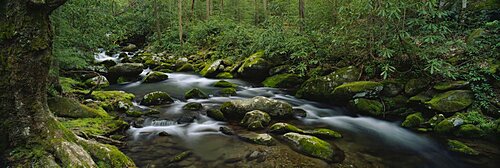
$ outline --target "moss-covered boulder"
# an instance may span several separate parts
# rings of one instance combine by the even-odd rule
[[[210,109],[208,110],[207,111],[207,116],[218,121],[226,121],[226,118],[225,118],[223,113],[218,109]]]
[[[280,74],[270,77],[266,78],[262,83],[263,85],[267,87],[280,88],[294,88],[300,85],[304,81],[299,75],[293,74]]]
[[[466,155],[470,155],[475,156],[479,155],[479,152],[473,149],[461,142],[457,140],[448,140],[447,145],[448,143],[448,149],[451,151],[464,154]]]
[[[271,146],[276,145],[276,141],[273,137],[268,134],[259,134],[252,132],[251,133],[241,134],[238,135],[239,138],[245,141],[256,144],[260,145]]]
[[[148,73],[148,75],[144,78],[143,82],[146,83],[153,83],[163,81],[168,79],[168,75],[162,72],[158,72],[155,71]]]
[[[214,87],[227,88],[237,87],[237,85],[230,82],[223,80],[221,80],[217,82],[213,85]]]
[[[296,150],[306,155],[317,158],[321,159],[330,163],[335,162],[340,162],[344,160],[344,156],[343,151],[334,148],[331,144],[316,137],[308,135],[304,135],[297,133],[287,133],[283,135],[283,136],[286,141]]]
[[[67,98],[63,97],[52,97],[48,99],[48,101],[49,109],[57,116],[61,117],[78,118],[86,118],[105,117],[109,116],[105,110],[99,107],[96,107],[95,109],[82,104],[72,99]]]
[[[267,113],[273,118],[287,118],[293,116],[292,106],[286,102],[260,96],[258,96],[251,99],[234,100],[227,102],[223,103],[220,109],[224,114],[224,116],[232,118],[242,118],[247,112],[255,110],[259,110]]]
[[[404,89],[406,94],[410,96],[416,95],[416,94],[421,92],[425,90],[428,86],[429,84],[429,80],[423,79],[411,79],[405,84],[405,88]]]
[[[142,73],[144,67],[143,64],[137,63],[121,63],[109,68],[107,76],[106,76],[110,82],[115,83],[117,82],[118,78],[121,78],[126,80],[127,81],[134,81],[138,79],[140,74]]]
[[[152,92],[145,95],[142,100],[140,104],[142,105],[149,106],[156,105],[169,104],[174,102],[174,101],[170,96],[168,93],[159,91],[155,91],[157,92]]]
[[[143,111],[135,110],[129,110],[124,113],[129,117],[140,117],[144,115],[146,113],[141,112]]]
[[[161,63],[160,65],[154,68],[153,67],[153,71],[158,71],[166,73],[174,72],[173,71],[175,68],[175,66],[169,63]]]
[[[356,111],[363,114],[366,114],[374,116],[380,116],[382,115],[384,111],[383,104],[380,102],[376,100],[372,100],[363,98],[360,98],[356,99],[349,101],[351,107]]]
[[[108,87],[110,84],[106,77],[102,76],[97,76],[92,78],[91,78],[85,81],[85,84],[90,87],[94,87],[103,88]]]
[[[245,60],[241,66],[237,71],[239,75],[245,79],[254,80],[261,80],[265,79],[268,75],[269,69],[271,68],[272,64],[264,58],[264,51],[259,51],[245,59]]]
[[[195,111],[201,110],[203,109],[203,105],[201,103],[195,102],[190,102],[185,105],[183,107],[184,110]]]
[[[370,98],[377,97],[379,93],[383,88],[383,84],[377,82],[367,81],[358,81],[356,82],[352,82],[343,84],[335,88],[332,92],[332,96],[338,99],[343,100],[350,100],[356,98]]]
[[[303,133],[306,134],[322,138],[329,139],[337,139],[342,138],[342,135],[339,133],[330,129],[324,128],[319,128],[311,130],[307,130]]]
[[[205,77],[215,77],[222,71],[220,70],[224,68],[220,67],[223,66],[223,60],[219,59],[209,64],[205,65],[205,66],[200,72],[201,75]]]
[[[397,95],[399,96],[391,97],[383,97],[383,99],[382,100],[386,108],[386,110],[395,110],[403,108],[405,108],[408,100],[408,98],[402,95]]]
[[[105,117],[101,118],[84,118],[66,121],[63,121],[62,124],[67,128],[72,130],[78,134],[95,135],[108,135],[117,131],[127,129],[129,125],[128,124],[128,123],[120,119],[115,119],[108,117]]]
[[[454,125],[452,121],[448,119],[446,119],[440,122],[434,127],[434,131],[438,133],[444,134],[448,134],[452,132],[455,126]]]
[[[302,84],[300,88],[297,92],[296,96],[312,100],[321,101],[325,102],[333,100],[333,96],[331,94],[336,87],[341,85],[347,82],[352,82],[358,80],[361,72],[358,68],[351,66],[342,68],[326,76],[314,77],[309,79]]]
[[[135,97],[136,96],[130,93],[127,93],[123,91],[96,91],[92,92],[92,98],[99,101],[96,103],[107,111],[127,111],[130,107],[134,106],[133,105],[132,101]]]
[[[194,89],[192,89],[185,93],[185,99],[206,99],[210,97],[207,94],[200,90],[196,88]]]
[[[434,127],[441,122],[447,118],[442,114],[437,114],[435,115],[428,120],[427,123],[429,123],[430,126]]]
[[[402,124],[403,127],[410,128],[418,128],[424,121],[424,117],[423,119],[422,113],[416,113],[408,115]]]
[[[476,138],[480,137],[484,135],[484,131],[480,128],[472,124],[463,124],[465,125],[461,125],[458,130],[455,131],[455,135],[461,137]]]
[[[446,113],[461,111],[471,105],[474,100],[472,92],[468,90],[452,90],[454,91],[449,91],[435,96],[429,101],[425,103],[430,109],[435,110]]]
[[[455,90],[460,89],[466,88],[469,84],[469,82],[465,81],[451,81],[447,82],[443,82],[435,84],[433,88],[436,90],[441,91]]]
[[[127,45],[123,47],[122,46],[122,51],[128,52],[132,52],[137,50],[139,48],[134,44],[129,44]]]
[[[224,88],[219,91],[219,92],[221,96],[235,96],[237,95],[236,90],[235,88]]]
[[[77,90],[79,90],[86,86],[85,84],[81,82],[71,78],[61,77],[59,77],[59,83],[61,87],[63,93],[71,93]]]
[[[184,64],[175,71],[180,72],[187,72],[194,71],[194,69],[195,69],[193,65],[189,63],[186,63]]]
[[[269,132],[276,134],[283,134],[291,132],[300,133],[304,133],[304,130],[301,129],[291,124],[285,123],[275,123],[270,127]]]
[[[217,79],[232,79],[235,77],[229,72],[224,72],[220,73],[217,75],[216,76]]]
[[[245,126],[247,129],[252,130],[257,130],[265,128],[265,126],[269,125],[270,120],[271,122],[271,117],[266,113],[259,110],[252,110],[254,111],[247,112],[244,117],[240,123],[240,125]]]

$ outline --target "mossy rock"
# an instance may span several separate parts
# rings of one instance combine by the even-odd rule
[[[429,123],[430,126],[434,127],[447,118],[442,114],[437,114],[435,115],[426,122]]]
[[[183,152],[174,156],[174,157],[169,160],[169,163],[174,163],[179,162],[183,160],[192,155],[192,152],[188,151],[184,151],[186,152]]]
[[[335,88],[332,92],[332,96],[338,99],[345,100],[349,100],[357,98],[370,98],[377,97],[379,92],[383,90],[383,84],[379,83],[380,82],[366,81],[359,81],[355,82],[352,82],[343,84]]]
[[[265,78],[267,79],[263,81],[262,84],[267,87],[280,88],[294,88],[298,86],[303,83],[304,80],[298,75],[294,74],[280,74],[271,77]]]
[[[149,106],[156,105],[160,105],[173,103],[174,101],[170,96],[168,93],[159,91],[155,91],[157,92],[152,92],[145,95],[142,100],[140,104],[143,105]]]
[[[222,64],[223,63],[221,59],[215,61],[210,64],[206,64],[202,70],[200,72],[201,75],[205,77],[216,77],[216,75],[220,73],[220,67]]]
[[[455,135],[460,137],[477,138],[478,138],[484,135],[484,131],[480,128],[472,124],[463,124],[465,125],[461,125],[458,130],[455,131]]]
[[[448,113],[455,112],[466,109],[467,107],[471,105],[474,100],[472,92],[468,90],[452,90],[454,91],[449,91],[435,96],[429,101],[425,103],[430,109],[439,111],[444,113]]]
[[[291,132],[300,133],[304,133],[305,131],[291,124],[285,123],[275,123],[270,127],[269,132],[276,134],[283,134]]]
[[[382,81],[384,82],[380,82],[384,85],[382,92],[381,90],[381,95],[385,96],[386,97],[392,97],[400,95],[400,94],[403,90],[404,84],[396,81]]]
[[[146,83],[153,83],[162,81],[167,80],[169,76],[166,74],[162,72],[156,72],[155,71],[148,73],[148,75],[144,78],[143,82]]]
[[[121,63],[109,68],[107,76],[106,76],[111,83],[117,82],[118,78],[122,77],[120,78],[126,79],[126,81],[134,81],[138,79],[140,74],[142,73],[144,67],[143,64],[137,63]]]
[[[322,138],[331,139],[337,139],[342,138],[342,135],[339,133],[330,129],[324,128],[316,128],[318,129],[308,130],[303,133],[310,135]]]
[[[92,78],[91,78],[85,81],[85,84],[90,87],[94,87],[103,88],[108,87],[110,84],[106,77],[102,76],[97,76]]]
[[[319,101],[327,102],[334,99],[331,94],[336,87],[341,85],[347,82],[352,82],[358,80],[359,76],[360,76],[361,70],[353,66],[349,66],[335,71],[330,74],[326,76],[317,77],[313,77],[309,79],[302,84],[300,88],[297,92],[296,96],[302,98]]]
[[[153,67],[153,71],[158,71],[162,72],[167,73],[173,72],[173,70],[175,66],[169,63],[161,63],[160,65],[154,68]],[[168,72],[163,72],[166,71]]]
[[[350,105],[358,112],[374,116],[381,116],[383,113],[384,112],[383,105],[382,103],[376,100],[372,100],[363,98],[359,98],[350,101]]]
[[[387,110],[394,110],[406,107],[407,101],[408,103],[408,98],[402,95],[397,95],[399,96],[391,97],[384,97],[383,100],[385,106]]]
[[[216,77],[218,79],[232,79],[235,77],[229,72],[221,72],[223,73],[219,73]]]
[[[259,134],[252,132],[244,134],[239,134],[238,137],[243,140],[248,142],[260,145],[271,146],[276,145],[276,141],[273,137],[268,134]]]
[[[74,132],[81,133],[89,135],[108,135],[115,132],[119,130],[122,130],[128,128],[128,123],[122,120],[105,117],[106,118],[85,118],[66,121],[61,122],[65,127],[74,131]]]
[[[408,115],[402,124],[403,127],[410,128],[418,128],[424,121],[424,117],[423,119],[422,113],[416,113]]]
[[[100,107],[96,107],[95,109],[82,104],[74,100],[68,98],[62,97],[52,97],[48,99],[49,110],[50,109],[56,116],[60,117],[79,118],[88,118],[103,117],[107,117],[109,116],[107,112],[103,109]]]
[[[122,51],[128,52],[132,52],[137,50],[139,48],[134,44],[129,44],[126,46],[122,47]]]
[[[224,88],[219,91],[220,95],[225,96],[235,96],[237,95],[236,90],[235,88]]]
[[[217,82],[212,86],[216,87],[225,88],[231,88],[239,86],[237,85],[232,83],[224,80],[221,80]]]
[[[339,149],[334,149],[332,145],[325,141],[313,136],[296,133],[290,132],[292,133],[287,133],[282,136],[285,138],[294,149],[306,155],[313,157],[318,158],[330,163],[335,162],[340,162],[344,160],[344,156],[343,151],[337,150]]]
[[[199,89],[195,88],[196,89],[192,89],[185,93],[185,99],[206,99],[210,97],[205,93]]]
[[[129,117],[142,117],[140,116],[144,115],[144,113],[140,111],[136,110],[128,110],[127,112],[126,110],[126,115]]]
[[[184,110],[195,111],[201,110],[203,109],[203,105],[200,103],[194,102],[190,102],[188,103],[182,107]]]
[[[464,154],[466,155],[470,155],[475,156],[479,155],[479,152],[473,149],[461,142],[457,140],[451,140],[449,139],[447,143],[448,145],[448,149],[451,151]]]
[[[441,134],[448,134],[452,132],[455,126],[454,125],[452,121],[448,119],[446,119],[440,122],[434,127],[434,131]]]
[[[428,87],[429,83],[429,81],[425,79],[410,79],[405,85],[405,86],[404,90],[407,95],[412,96],[423,91]]]
[[[289,118],[293,116],[293,111],[292,107],[289,103],[282,101],[264,97],[260,96],[257,96],[251,99],[234,100],[227,102],[223,103],[219,109],[224,113],[224,116],[232,118],[236,118],[241,119],[248,111],[259,110],[267,113],[273,118]]]
[[[426,104],[424,103],[432,99],[432,96],[428,94],[427,94],[424,92],[418,94],[414,96],[413,96],[408,99],[407,103],[414,106],[422,106]]]
[[[98,167],[120,167],[124,168],[125,167],[129,168],[136,167],[134,163],[129,157],[124,154],[116,147],[112,145],[104,144],[99,143],[94,141],[86,141],[86,143],[81,143],[83,148],[91,154],[93,159],[97,161]]]
[[[254,111],[247,112],[244,117],[240,123],[240,125],[245,126],[247,129],[252,130],[257,130],[265,128],[265,126],[269,125],[270,120],[271,122],[271,117],[266,113],[259,110],[252,110]]]
[[[438,83],[433,87],[435,90],[442,91],[454,90],[466,88],[469,84],[469,82],[467,81],[450,81],[448,82],[444,82]]]
[[[193,65],[189,63],[187,63],[183,64],[180,68],[177,69],[178,72],[187,72],[194,71],[194,69],[195,69]]]
[[[226,118],[225,118],[223,113],[218,109],[209,109],[207,112],[207,116],[218,121],[226,121]]]
[[[61,77],[59,77],[59,82],[62,88],[63,93],[71,93],[75,91],[75,90],[79,90],[83,88],[85,85],[85,84],[79,81],[75,80],[71,78]]]
[[[92,93],[92,98],[99,101],[98,104],[107,111],[125,111],[129,109],[129,108],[133,106],[132,100],[136,97],[132,94],[131,93],[127,93],[123,91],[95,91],[93,92]]]
[[[238,74],[245,79],[254,80],[261,80],[265,79],[268,75],[269,69],[271,68],[272,64],[272,63],[265,59],[264,56],[264,51],[258,51],[252,55],[245,59],[245,60],[239,69],[237,70]]]

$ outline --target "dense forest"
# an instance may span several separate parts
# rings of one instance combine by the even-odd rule
[[[454,167],[499,167],[500,158],[500,0],[0,0],[0,167]]]

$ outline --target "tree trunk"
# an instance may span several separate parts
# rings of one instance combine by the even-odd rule
[[[106,164],[112,167],[135,167],[135,165],[115,147],[107,146],[80,138],[65,128],[57,121],[48,108],[47,101],[48,71],[51,64],[52,38],[49,16],[51,12],[64,3],[67,0],[13,0],[7,1],[3,0],[0,4],[0,108],[0,148],[2,154],[2,160],[7,161],[7,166],[14,167],[97,167],[96,161]]]
[[[221,2],[220,6],[221,4],[220,9],[221,10],[220,13],[223,14],[224,12],[224,0],[221,0]]]
[[[257,0],[253,0],[254,6],[254,24],[257,25],[259,21],[258,18],[258,9]]]
[[[160,43],[161,46],[161,40],[162,34],[161,23],[159,13],[159,5],[158,0],[155,0],[153,6],[154,4],[153,11],[155,19],[155,23],[156,29],[157,39]]]
[[[300,25],[300,29],[302,32],[304,25],[305,14],[304,9],[305,11],[304,6],[304,0],[299,0],[299,9]]]
[[[194,13],[195,5],[195,0],[192,0],[191,3],[191,18],[194,22],[195,17]]]
[[[268,1],[267,0],[263,0],[263,4],[264,18],[267,19],[267,15],[268,11],[267,12]]]
[[[179,38],[181,46],[182,46],[183,42],[183,27],[182,23],[183,25],[182,12],[182,0],[178,0],[178,11],[179,27]]]
[[[210,0],[206,0],[206,19],[207,21],[210,17],[210,9],[211,11],[210,6]]]

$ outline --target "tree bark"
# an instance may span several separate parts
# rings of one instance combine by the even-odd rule
[[[194,22],[195,17],[194,13],[195,5],[195,0],[192,0],[191,3],[191,18]]]
[[[161,23],[159,13],[159,5],[158,0],[155,0],[153,6],[154,4],[153,11],[155,19],[155,24],[156,28],[157,38],[160,43],[161,46],[162,31],[161,27]]]
[[[183,25],[182,12],[182,0],[178,0],[178,11],[179,27],[179,38],[181,46],[182,46],[183,42],[183,27],[182,23]]]
[[[299,9],[300,25],[300,29],[302,32],[304,25],[305,14],[304,9],[305,11],[304,7],[305,9],[304,4],[304,0],[299,0]]]
[[[210,17],[210,9],[211,11],[210,6],[210,0],[206,0],[206,19],[207,21]]]
[[[65,128],[57,121],[48,108],[47,101],[48,74],[52,56],[52,37],[49,14],[67,0],[1,0],[0,5],[0,117],[0,147],[3,161],[8,161],[7,166],[14,167],[97,167],[97,160],[108,164],[112,167],[135,167],[135,165],[115,147],[107,146],[80,138]],[[109,153],[117,151],[120,153]],[[113,157],[121,157],[116,159]]]

